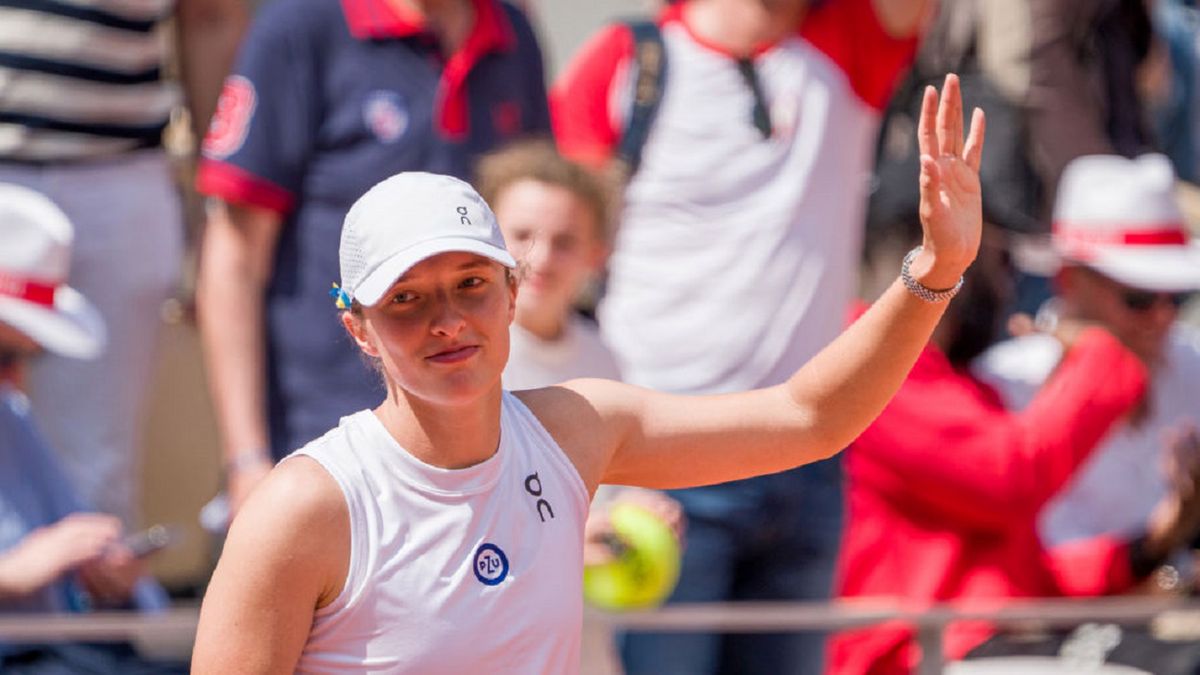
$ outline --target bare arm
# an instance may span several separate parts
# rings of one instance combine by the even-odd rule
[[[215,107],[222,84],[232,65],[236,52],[248,23],[248,12],[244,0],[181,0],[177,7],[177,38],[182,80],[196,138],[202,138]]]
[[[931,0],[872,0],[872,6],[881,24],[890,36],[900,39],[913,37],[917,35],[925,24],[936,4]]]
[[[846,446],[878,415],[902,383],[944,311],[945,304],[920,301],[898,282],[856,323],[781,386],[744,393],[702,397],[688,397],[658,393],[600,380],[576,380],[561,388],[536,392],[528,398],[550,430],[572,454],[588,486],[606,482],[665,488],[714,483],[782,470],[832,455]],[[913,277],[930,289],[951,288],[974,258],[979,245],[982,203],[977,173],[982,151],[984,119],[976,110],[969,138],[963,143],[961,101],[956,77],[950,77],[939,109],[936,91],[927,91],[920,123],[922,219],[925,249],[912,266]],[[591,423],[578,423],[587,415]]]
[[[295,458],[278,466],[248,501],[232,527],[203,602],[192,662],[192,673],[240,673],[244,674],[293,673],[311,628],[314,612],[334,600],[341,591],[349,567],[349,516],[339,488],[317,463],[307,458]]]
[[[251,489],[266,473],[270,466],[266,417],[264,296],[272,269],[281,223],[279,215],[263,209],[220,204],[211,210],[202,244],[197,293],[198,312],[211,393],[219,427],[224,462],[229,472],[229,491],[235,513]]]

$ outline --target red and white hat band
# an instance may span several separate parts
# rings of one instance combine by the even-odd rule
[[[54,308],[57,285],[48,284],[30,279],[16,276],[0,271],[0,297],[11,297],[45,307]]]
[[[1082,246],[1185,246],[1189,243],[1187,233],[1180,224],[1164,224],[1158,227],[1133,229],[1090,230],[1067,224],[1056,222],[1053,229],[1053,237],[1059,244],[1073,247]]]

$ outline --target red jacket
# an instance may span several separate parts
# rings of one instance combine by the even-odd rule
[[[1024,597],[1108,594],[1126,589],[1133,583],[1126,542],[1109,539],[1091,540],[1052,552],[1043,549],[1036,532],[1036,516],[1050,497],[1068,480],[1114,423],[1140,399],[1148,380],[1143,365],[1110,334],[1097,329],[1086,331],[1032,404],[1023,413],[1007,413],[994,390],[953,367],[941,351],[928,345],[890,405],[849,450],[846,461],[848,525],[839,563],[839,595],[844,598],[875,597],[904,598],[918,607],[939,602]],[[831,640],[830,669],[837,674],[909,673],[919,657],[908,630],[890,625],[842,633]],[[951,626],[945,634],[947,657],[958,659],[988,636],[988,628],[977,624]]]

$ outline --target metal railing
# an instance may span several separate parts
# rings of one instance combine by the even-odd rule
[[[588,610],[585,619],[628,631],[750,633],[756,632],[833,631],[899,621],[914,627],[923,656],[917,672],[921,675],[941,674],[945,667],[942,648],[943,631],[951,622],[981,620],[1000,626],[1028,626],[1032,623],[1044,628],[1062,628],[1093,622],[1139,625],[1168,621],[1186,638],[1200,640],[1200,600],[1168,597],[1125,596],[1108,598],[1023,600],[914,608],[887,601],[862,601],[835,603],[726,603],[674,605],[653,610],[611,613]],[[0,641],[35,643],[63,641],[101,641],[132,640],[144,645],[161,642],[190,643],[195,637],[199,610],[193,607],[152,614],[109,613],[46,615],[0,615]]]

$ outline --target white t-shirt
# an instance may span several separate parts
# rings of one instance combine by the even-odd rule
[[[699,393],[741,391],[782,382],[840,333],[855,290],[872,149],[880,115],[855,95],[849,80],[834,62],[801,37],[789,37],[756,60],[758,75],[769,99],[775,136],[765,141],[750,124],[736,124],[749,116],[755,101],[734,60],[695,41],[680,21],[662,27],[669,70],[661,103],[638,170],[628,187],[600,314],[600,327],[628,382],[665,391]]]
[[[641,164],[627,187],[599,319],[601,330],[627,382],[676,393],[709,393],[737,391],[781,383],[841,332],[855,290],[866,200],[878,122],[897,78],[911,59],[917,41],[892,37],[881,23],[872,0],[839,0],[812,7],[794,33],[755,49],[747,60],[710,41],[691,22],[687,3],[669,3],[658,16],[667,64],[661,99],[641,153]],[[618,151],[636,84],[635,40],[629,25],[615,24],[588,41],[565,71],[551,94],[556,138],[566,154],[588,161],[601,161]]]
[[[1125,422],[1116,427],[1080,468],[1073,479],[1049,502],[1040,515],[1039,529],[1043,540],[1050,545],[1102,535],[1132,536],[1141,533],[1153,508],[1167,492],[1164,434],[1187,421],[1200,425],[1200,335],[1178,324],[1168,338],[1166,363],[1153,373],[1149,393],[1149,415],[1135,427]],[[1061,344],[1051,336],[1038,334],[1003,342],[986,352],[975,364],[976,375],[999,390],[1007,408],[1020,410],[1028,404],[1062,358]]]
[[[565,325],[563,333],[557,340],[548,341],[540,338],[513,322],[510,331],[510,356],[502,376],[503,386],[509,390],[521,390],[548,386],[572,379],[590,377],[620,380],[620,374],[611,351],[603,343],[594,324],[583,317],[572,316]]]
[[[339,484],[349,507],[351,534],[350,566],[343,590],[330,605],[318,611],[296,672],[304,673],[411,673],[423,675],[475,673],[571,674],[579,671],[582,612],[582,532],[588,506],[586,487],[573,465],[536,418],[515,396],[503,393],[500,445],[492,458],[465,470],[448,470],[424,464],[399,445],[370,410],[343,418],[338,427],[294,453],[316,459]]]

